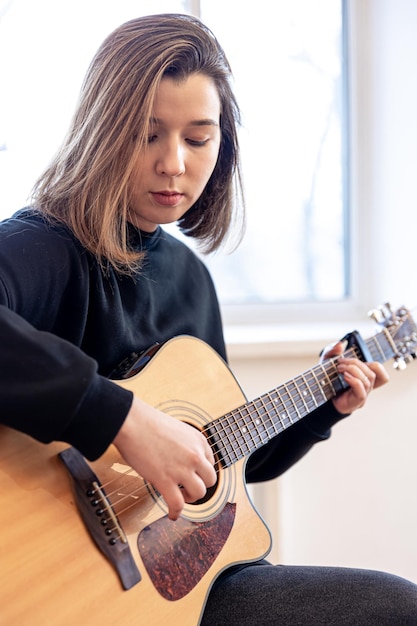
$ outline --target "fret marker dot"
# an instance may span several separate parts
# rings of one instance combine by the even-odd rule
[[[303,392],[303,396],[306,397],[308,395],[307,391],[304,390]]]
[[[247,431],[246,427],[243,427],[242,430],[243,433],[246,433]]]
[[[323,380],[321,380],[320,383],[322,386],[325,386],[325,381]]]
[[[256,419],[256,424],[259,425],[260,424],[260,420],[258,419]]]

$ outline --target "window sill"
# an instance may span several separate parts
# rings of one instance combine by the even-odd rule
[[[365,339],[374,334],[378,328],[375,323],[362,321],[354,323],[349,322],[331,324],[327,323],[295,324],[226,325],[224,329],[228,355],[229,359],[277,358],[282,357],[317,357],[325,346],[332,344],[349,332],[357,329]]]

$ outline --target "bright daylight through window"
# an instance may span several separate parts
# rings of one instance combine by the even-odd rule
[[[1,0],[0,5],[0,41],[2,98],[0,104],[0,217],[5,217],[24,205],[32,184],[54,152],[66,129],[87,64],[104,37],[120,23],[140,14],[163,12],[189,12],[199,6],[202,19],[210,26],[226,50],[234,72],[236,93],[242,110],[244,126],[241,135],[243,154],[243,174],[247,197],[248,228],[243,243],[233,255],[218,254],[208,258],[221,301],[227,304],[339,301],[349,294],[347,197],[346,76],[344,45],[343,0],[281,0],[260,5],[239,0],[203,0],[196,2],[161,0],[109,2],[94,0],[56,3],[50,0]]]

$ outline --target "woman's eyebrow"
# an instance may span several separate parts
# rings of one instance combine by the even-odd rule
[[[219,125],[218,121],[208,118],[207,119],[195,120],[190,123],[190,125],[195,126],[219,126]]]
[[[188,124],[190,126],[213,126],[217,127],[219,126],[219,122],[213,119],[209,118],[205,118],[203,119],[199,119],[190,121]],[[150,124],[155,126],[160,125],[164,125],[164,121],[158,118],[152,117],[151,116],[150,120]]]

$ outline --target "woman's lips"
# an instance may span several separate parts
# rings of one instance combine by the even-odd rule
[[[166,206],[175,206],[180,203],[183,198],[183,194],[176,192],[167,192],[161,191],[163,192],[150,192],[155,202],[161,205]]]

